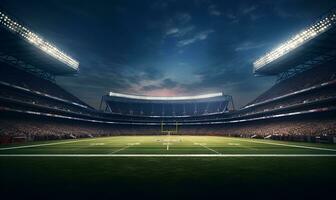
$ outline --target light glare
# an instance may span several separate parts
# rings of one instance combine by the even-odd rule
[[[193,100],[210,98],[223,96],[223,93],[216,93],[200,95],[192,96],[187,96],[169,97],[161,97],[147,96],[143,96],[124,94],[112,92],[111,92],[110,91],[109,96],[116,97],[133,99],[144,100],[162,100],[166,101],[173,100]]]
[[[325,17],[310,27],[302,31],[284,43],[279,45],[279,46],[270,52],[258,59],[253,63],[254,69],[255,71],[261,68],[279,58],[293,50],[298,47],[304,44],[332,27],[336,22],[336,15],[334,10],[333,12],[328,14],[327,17]]]
[[[10,30],[16,33],[17,33],[24,38],[29,42],[49,55],[53,57],[72,68],[77,70],[79,66],[79,62],[75,60],[46,41],[45,41],[37,35],[18,23],[11,19],[3,13],[0,10],[0,23]]]

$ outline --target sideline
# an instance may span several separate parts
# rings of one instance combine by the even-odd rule
[[[0,154],[0,157],[192,157],[229,157],[227,158],[234,157],[336,157],[336,154]]]
[[[96,140],[99,138],[92,138],[90,139],[70,141],[58,142],[52,143],[40,144],[30,145],[18,146],[12,147],[0,148],[0,151],[5,150],[18,149],[27,148],[31,148],[45,146],[57,145],[60,144],[75,143],[89,141]]]
[[[298,148],[309,149],[316,150],[331,151],[336,152],[336,149],[323,148],[317,147],[306,146],[298,145],[284,144],[280,143],[266,142],[261,141],[257,141],[250,139],[245,140],[234,138],[232,138],[232,139],[244,142],[248,142],[255,143],[265,144],[281,146],[291,147]]]

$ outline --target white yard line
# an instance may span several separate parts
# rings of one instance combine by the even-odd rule
[[[168,152],[170,143],[168,141],[163,143],[162,144],[166,146],[166,149]]]
[[[168,134],[168,139],[167,148],[167,152],[169,150],[170,140],[170,134]]]
[[[162,144],[165,145],[166,145],[166,150],[168,151],[169,150],[170,140],[169,139],[164,143]]]
[[[196,143],[193,141],[191,140],[187,140],[193,143],[195,145],[197,145],[202,146],[202,147],[207,149],[217,154],[221,154],[221,153],[204,145],[200,143]]]
[[[219,152],[204,145],[200,144],[197,144],[209,150],[218,154],[222,154],[220,153]]]
[[[0,154],[0,157],[336,157],[336,154]]]
[[[309,149],[316,150],[331,151],[336,152],[336,149],[323,148],[317,147],[306,146],[298,145],[287,144],[277,143],[269,142],[257,141],[248,139],[244,140],[234,138],[234,140],[238,140],[239,141],[255,143],[266,144],[272,145],[283,146],[297,148]]]
[[[132,146],[130,145],[128,145],[124,147],[116,150],[110,153],[113,154],[119,152],[128,148]]]
[[[57,145],[62,144],[74,143],[88,141],[95,140],[98,138],[94,138],[92,139],[79,140],[71,141],[58,142],[52,143],[41,144],[29,145],[20,146],[10,147],[0,148],[0,151],[5,150],[17,149],[30,148],[45,146]]]
[[[135,143],[130,143],[123,147],[112,152],[110,153],[112,154],[116,153],[131,147],[137,145],[141,144],[137,142]]]

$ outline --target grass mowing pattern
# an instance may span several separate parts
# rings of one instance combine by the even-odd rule
[[[44,198],[48,199],[65,197],[70,198],[93,199],[101,197],[108,199],[133,197],[138,199],[142,197],[161,198],[209,198],[213,197],[232,198],[244,197],[271,198],[306,198],[319,197],[333,194],[333,188],[336,183],[336,157],[305,157],[223,158],[218,157],[200,158],[165,158],[155,157],[151,158],[133,157],[86,158],[78,157],[0,157],[0,186],[1,194],[13,197]],[[191,154],[229,154],[335,154],[334,150],[336,146],[332,145],[286,142],[207,136],[125,136],[121,137],[98,138],[86,140],[76,140],[72,143],[68,143],[17,149],[0,150],[0,154],[94,154]],[[331,150],[320,150],[292,147],[292,145],[325,148]],[[286,146],[258,143],[263,142],[290,145]],[[42,144],[58,143],[63,141],[42,142]],[[5,147],[15,147],[23,145],[11,145]],[[169,142],[169,150],[166,149]]]
[[[4,147],[0,147],[0,155],[3,154],[225,154],[311,154],[336,154],[336,145],[317,144],[305,143],[284,142],[265,140],[260,140],[236,138],[208,136],[117,136],[115,137],[110,137],[87,139],[59,141],[53,141],[41,143],[33,143],[22,145],[13,145]]]

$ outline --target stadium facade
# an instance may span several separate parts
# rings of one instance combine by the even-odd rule
[[[253,63],[255,75],[263,75],[278,76],[279,80],[274,86],[241,109],[235,110],[232,97],[221,93],[182,97],[155,97],[141,96],[111,92],[102,97],[101,110],[94,109],[56,84],[54,80],[54,76],[66,76],[78,73],[79,67],[79,62],[69,56],[10,16],[0,11],[1,32],[0,59],[0,125],[2,129],[0,136],[0,143],[7,143],[23,141],[130,134],[163,134],[162,129],[172,129],[178,125],[178,134],[205,134],[226,135],[246,137],[263,137],[281,139],[336,143],[336,123],[335,114],[336,108],[335,29],[336,14],[335,10],[331,10],[314,24]]]
[[[105,104],[105,111],[108,112],[126,115],[132,115],[154,117],[185,117],[205,115],[221,114],[222,113],[229,112],[229,109],[234,109],[234,105],[233,103],[232,96],[227,95],[223,95],[223,93],[217,93],[193,96],[164,97],[143,96],[123,94],[111,92],[109,94],[102,97],[101,104],[100,108],[102,109],[102,104]]]

